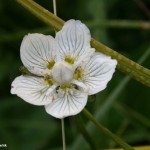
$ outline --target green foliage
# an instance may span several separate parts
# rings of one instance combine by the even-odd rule
[[[31,14],[20,6],[15,1],[9,0],[0,0],[0,16],[1,20],[0,25],[0,102],[0,144],[7,144],[7,148],[11,150],[53,150],[62,149],[60,121],[48,115],[45,111],[43,107],[38,107],[30,105],[14,95],[10,95],[11,82],[12,82],[14,78],[21,74],[19,71],[20,66],[22,66],[19,54],[20,44],[24,34],[36,32],[47,34],[55,34],[52,30],[42,23]],[[88,0],[77,0],[75,1],[63,0],[57,2],[58,15],[65,20],[73,18],[86,22],[91,31],[92,37],[99,40],[128,57],[140,63],[144,66],[149,68],[150,60],[150,30],[146,30],[139,28],[134,29],[133,27],[122,28],[122,29],[117,26],[112,29],[108,25],[103,28],[100,26],[92,26],[91,24],[97,24],[114,19],[116,20],[125,19],[131,21],[135,20],[140,21],[148,21],[148,16],[140,8],[135,1],[103,0],[96,0],[92,1]],[[117,71],[113,77],[107,88],[96,96],[96,100],[88,102],[87,109],[94,114],[95,118],[104,125],[127,142],[133,146],[140,145],[146,145],[150,144],[150,103],[149,99],[150,95],[149,88],[143,85],[123,74]],[[86,150],[90,149],[90,146],[82,136],[72,117],[65,119],[67,148],[71,150],[81,149]],[[83,115],[82,117],[87,130],[98,148],[110,148],[118,146],[102,133]],[[46,8],[52,11],[52,1],[42,0],[36,1]],[[150,2],[145,0],[144,3],[149,6]]]

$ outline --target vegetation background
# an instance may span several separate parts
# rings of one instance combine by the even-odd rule
[[[54,31],[41,22],[34,16],[22,7],[14,0],[1,0],[0,3],[0,84],[0,144],[7,144],[7,148],[0,148],[0,149],[13,150],[57,150],[62,149],[61,130],[60,120],[53,118],[45,112],[44,107],[39,107],[28,104],[15,95],[11,95],[10,92],[11,84],[15,77],[19,76],[22,73],[18,70],[22,64],[20,57],[20,46],[23,36],[29,33],[39,32],[39,33],[55,35]],[[57,0],[57,10],[58,16],[64,20],[77,19],[87,24],[87,25],[91,31],[91,36],[121,53],[127,57],[137,62],[138,60],[144,66],[150,69],[150,25],[143,26],[143,22],[150,20],[150,0],[84,0]],[[107,88],[95,97],[90,97],[86,108],[94,115],[99,122],[126,141],[128,143],[134,146],[150,145],[150,92],[149,88],[131,79],[126,75],[117,70],[114,75]],[[74,117],[65,118],[66,135],[66,139],[68,150],[75,150],[79,149],[86,150],[90,149],[89,145],[82,136],[76,124]],[[81,113],[82,118],[89,133],[99,149],[118,147],[113,141],[102,133]],[[53,12],[52,0],[36,0],[36,2]],[[123,22],[120,20],[126,20]]]

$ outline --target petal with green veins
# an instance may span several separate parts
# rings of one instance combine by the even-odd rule
[[[49,69],[50,63],[51,62],[53,62],[54,65],[55,53],[56,53],[54,47],[55,49],[55,41],[53,37],[44,35],[42,34],[34,33],[36,34],[29,34],[26,36],[24,38],[21,45],[20,51],[21,59],[25,67],[31,72],[38,75],[41,75],[43,70]],[[52,63],[51,66],[52,68]]]
[[[88,56],[92,55],[93,51],[94,50],[90,48],[90,43],[91,37],[89,29],[82,23],[78,20],[73,20],[73,19],[66,22],[63,27],[60,31],[56,33],[56,38],[55,38],[57,43],[58,48],[57,48],[59,52],[58,54],[61,60],[69,61],[70,63],[70,64],[82,62],[81,61]]]
[[[84,67],[84,79],[83,77],[82,81],[85,85],[89,87],[89,95],[95,94],[105,89],[107,85],[107,84],[111,79],[116,67],[117,63],[117,61],[103,54],[99,53],[95,53],[91,58],[89,61],[85,62],[82,66],[83,69]]]
[[[57,99],[55,100],[51,103],[45,106],[46,112],[51,115],[57,118],[61,118],[59,119],[70,116],[75,115],[82,111],[82,110],[85,106],[87,102],[87,99],[88,95],[84,93],[74,89],[75,90],[70,89],[70,91],[66,91],[59,93],[59,90],[58,92]]]
[[[46,105],[52,102],[53,99],[55,94],[55,90],[56,86],[55,85],[49,86],[49,84],[42,78],[37,77],[25,76],[24,77],[23,75],[18,77],[12,82],[11,89],[11,94],[15,94],[27,102],[31,104],[38,105]]]

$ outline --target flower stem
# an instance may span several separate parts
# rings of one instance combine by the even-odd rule
[[[150,87],[150,70],[138,64],[122,55],[115,51],[103,44],[99,42],[94,39],[92,39],[91,42],[91,46],[95,48],[98,51],[110,56],[118,61],[118,63],[117,68],[124,73],[129,75],[130,76],[134,79],[149,87]],[[42,21],[44,22],[55,30],[58,31],[61,29],[64,23],[64,21],[50,12],[46,9],[39,5],[35,2],[31,0],[17,0],[17,2],[27,9]]]
[[[66,146],[65,137],[65,131],[64,122],[64,118],[61,119],[62,135],[62,140],[63,146],[63,150],[66,150]],[[57,16],[57,9],[56,4],[56,0],[53,0],[53,3],[54,15]]]
[[[64,122],[64,118],[61,119],[62,132],[62,138],[63,146],[63,150],[66,150],[66,146],[65,137],[65,131]]]
[[[83,112],[87,117],[87,118],[93,122],[96,126],[96,127],[100,129],[103,133],[111,138],[112,138],[113,142],[114,141],[123,148],[125,149],[123,150],[134,150],[134,148],[133,148],[129,145],[126,143],[116,135],[114,134],[109,130],[103,126],[98,122],[96,120],[92,115],[89,111],[88,113],[88,110],[84,109]]]

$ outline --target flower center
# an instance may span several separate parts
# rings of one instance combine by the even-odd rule
[[[56,83],[61,84],[59,85],[66,84],[70,83],[70,82],[73,78],[74,71],[73,67],[69,64],[65,62],[58,62],[56,63],[55,64],[52,70],[52,76]]]

